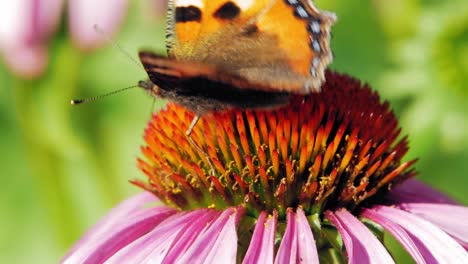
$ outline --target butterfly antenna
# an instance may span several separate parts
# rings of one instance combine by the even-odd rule
[[[138,87],[138,85],[134,85],[129,87],[110,92],[106,94],[101,95],[89,98],[81,99],[71,100],[71,104],[74,105],[82,104],[94,101],[99,100],[106,97],[131,89]]]
[[[99,25],[95,24],[93,28],[99,34],[105,37],[106,41],[111,44],[117,49],[134,63],[139,68],[144,70],[144,67],[130,54],[115,41],[101,28],[100,29]]]

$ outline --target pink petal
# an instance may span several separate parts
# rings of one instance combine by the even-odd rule
[[[263,237],[265,226],[265,219],[267,215],[266,211],[262,211],[259,216],[250,242],[249,247],[243,260],[243,264],[250,264],[257,263],[260,250],[259,250],[262,245],[262,244],[264,237]]]
[[[295,215],[292,209],[288,207],[287,212],[287,224],[286,229],[281,242],[277,255],[275,259],[275,264],[286,263],[297,263],[296,256],[297,258],[297,230],[296,226]]]
[[[299,262],[304,263],[319,263],[317,249],[310,225],[301,207],[299,207],[295,215],[291,207],[287,211],[287,223],[286,230],[279,248],[275,263],[295,263]]]
[[[218,236],[218,238],[210,249],[209,253],[203,263],[219,263],[220,259],[224,262],[231,263],[236,263],[237,251],[238,241],[236,229],[236,225],[239,219],[239,210],[236,215],[231,215]]]
[[[369,209],[378,214],[382,218],[384,218],[388,221],[398,225],[406,231],[413,241],[426,261],[429,263],[468,263],[468,254],[457,242],[441,230],[429,222],[417,216],[399,209],[385,206],[376,206],[375,208]]]
[[[409,179],[400,185],[396,186],[388,195],[389,200],[395,203],[438,203],[453,204],[457,204],[455,201],[445,195],[426,185],[414,179]]]
[[[88,230],[72,248],[69,252],[64,258],[65,259],[69,258],[70,254],[74,254],[74,251],[86,245],[90,242],[117,227],[120,222],[126,220],[128,216],[136,212],[141,211],[143,206],[148,203],[152,202],[157,201],[157,198],[152,194],[148,192],[144,192],[131,197],[124,201],[110,211],[107,215],[100,219],[98,223]]]
[[[180,238],[179,236],[171,246],[169,251],[162,262],[168,264],[175,263],[178,257],[182,255],[182,251],[183,252],[187,251],[189,247],[191,247],[193,243],[203,232],[207,230],[210,224],[215,219],[220,216],[220,212],[213,210],[209,210],[209,214],[205,214],[205,217],[200,217],[192,221],[188,227],[182,232]]]
[[[348,255],[348,263],[395,263],[385,248],[369,229],[350,213],[346,209],[341,209],[335,212],[327,211],[325,214],[327,219],[331,221],[336,227],[341,235]]]
[[[169,216],[175,212],[175,210],[167,207],[160,207],[141,209],[148,201],[155,200],[154,196],[148,193],[143,193],[127,200],[114,209],[96,225],[90,230],[86,234],[72,249],[62,261],[64,263],[84,263],[89,262],[94,263],[104,261],[125,246],[148,232]]]
[[[147,233],[171,215],[175,210],[164,207],[162,208],[154,208],[148,209],[144,212],[138,212],[133,216],[127,218],[127,222],[118,227],[99,237],[97,237],[83,246],[71,256],[63,262],[68,263],[100,263],[105,261],[126,246]],[[155,209],[163,209],[160,211]]]
[[[404,210],[412,213],[434,224],[450,235],[450,236],[456,240],[466,249],[468,249],[468,207],[454,205],[422,203],[407,203],[401,204],[398,207]]]
[[[180,263],[219,263],[220,258],[222,257],[224,263],[236,263],[237,245],[236,222],[238,220],[238,216],[244,212],[239,208],[229,208],[222,213],[220,217],[213,222],[204,233],[199,236],[193,243],[189,249],[175,262]]]
[[[278,212],[274,211],[273,216],[268,216],[267,220],[267,214],[264,210],[258,217],[254,232],[248,249],[243,261],[244,264],[265,263],[273,263],[274,251],[274,245],[276,229],[277,219],[277,213]]]
[[[373,210],[365,209],[361,214],[361,216],[369,219],[380,225],[397,239],[407,252],[412,256],[416,263],[426,263],[423,256],[421,254],[418,247],[414,242],[411,236],[407,233],[405,229],[402,228],[398,225],[388,220],[384,217],[382,217],[377,213]]]
[[[201,229],[214,218],[220,214],[213,210],[194,210],[196,211],[178,213],[166,219],[159,225],[150,232],[136,240],[120,251],[107,261],[107,263],[126,263],[128,262],[139,263],[150,262],[161,263],[170,250],[172,244],[183,236],[184,233],[192,231],[194,227]]]
[[[316,244],[314,238],[310,225],[301,207],[297,209],[296,216],[297,225],[298,255],[298,259],[303,263],[319,263],[319,261]]]
[[[107,38],[116,33],[123,21],[127,12],[128,6],[128,0],[102,0],[98,1],[90,0],[69,0],[69,12],[71,36],[77,46],[82,49],[85,50],[93,49],[108,43]],[[104,34],[102,34],[96,31],[95,26],[102,30]]]

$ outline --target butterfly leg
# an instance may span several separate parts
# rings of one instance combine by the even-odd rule
[[[208,164],[210,168],[210,173],[213,177],[215,175],[215,171],[212,161],[211,163],[211,159],[209,156],[202,148],[198,146],[194,140],[192,139],[191,134],[195,126],[199,120],[201,116],[200,115],[196,115],[193,119],[187,131],[186,130],[186,135],[189,142],[196,148],[199,153],[203,155]]]

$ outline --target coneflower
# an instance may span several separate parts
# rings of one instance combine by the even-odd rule
[[[148,177],[148,181],[136,180],[132,182],[147,191],[124,202],[107,215],[78,242],[62,261],[66,263],[209,263],[392,263],[393,259],[386,249],[382,241],[385,230],[397,239],[417,263],[468,263],[468,226],[468,208],[454,204],[451,200],[411,178],[416,175],[413,165],[415,161],[401,161],[408,149],[406,136],[401,138],[397,120],[387,103],[381,103],[378,95],[365,85],[346,75],[328,72],[321,93],[294,97],[286,107],[273,110],[235,110],[203,116],[191,135],[196,144],[208,155],[215,169],[214,175],[204,155],[186,139],[185,133],[193,117],[192,113],[174,104],[154,115],[145,132],[145,144],[142,148],[143,158],[138,160],[139,167]]]

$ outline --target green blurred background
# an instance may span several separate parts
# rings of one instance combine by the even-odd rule
[[[0,230],[0,263],[56,263],[78,237],[117,202],[140,190],[128,183],[129,178],[143,177],[136,168],[135,163],[145,126],[149,118],[153,100],[141,90],[136,89],[97,102],[75,107],[69,105],[70,99],[97,95],[134,84],[146,74],[131,61],[110,45],[90,53],[81,53],[71,44],[65,25],[50,43],[50,63],[46,74],[37,80],[27,81],[13,76],[0,63],[0,145],[1,149]],[[339,19],[333,30],[332,44],[335,56],[332,68],[358,77],[380,91],[383,98],[390,101],[410,139],[410,152],[406,159],[418,157],[417,167],[420,179],[445,192],[463,204],[468,204],[468,5],[466,0],[437,1],[427,0],[397,0],[351,1],[321,0],[316,2],[320,8],[336,12]],[[128,15],[115,40],[135,57],[138,49],[144,46],[164,51],[164,18],[144,13],[142,1],[132,1]],[[164,101],[158,100],[156,105],[162,105]]]

